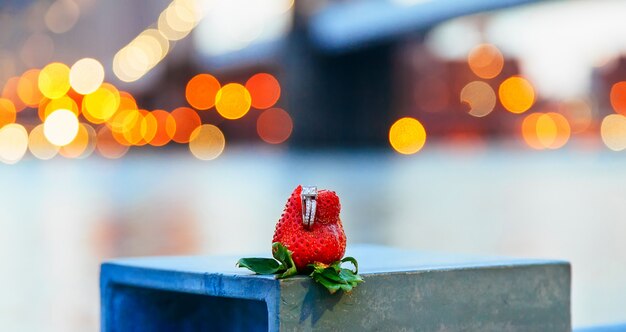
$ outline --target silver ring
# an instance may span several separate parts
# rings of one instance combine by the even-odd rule
[[[303,223],[306,228],[311,228],[313,224],[315,219],[317,200],[317,186],[303,186],[301,193],[302,217]]]

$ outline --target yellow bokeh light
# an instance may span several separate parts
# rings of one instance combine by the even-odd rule
[[[190,137],[189,148],[192,154],[197,158],[203,160],[213,160],[220,156],[224,149],[225,145],[225,138],[222,132],[217,126],[206,124],[196,128],[192,133]]]
[[[57,154],[59,150],[58,146],[56,146],[49,142],[44,133],[44,124],[40,124],[32,129],[29,135],[28,142],[28,148],[32,155],[39,159],[44,160],[48,160],[52,158]]]
[[[461,102],[468,104],[470,108],[469,114],[476,117],[483,117],[489,114],[494,108],[496,104],[496,96],[494,91],[489,84],[481,81],[474,81],[467,84],[461,91],[460,96]]]
[[[96,91],[100,87],[104,80],[105,74],[103,66],[98,60],[91,58],[83,58],[73,64],[70,70],[69,78],[71,87],[80,94],[86,95]]]
[[[424,127],[418,120],[408,117],[397,120],[391,127],[389,133],[389,141],[394,150],[402,154],[413,154],[422,149],[426,141],[426,132]]]
[[[249,111],[251,104],[251,96],[247,89],[243,85],[236,83],[230,83],[223,86],[217,93],[216,98],[215,106],[219,114],[224,118],[232,120],[241,118]]]
[[[558,131],[557,124],[553,121],[552,117],[547,114],[541,114],[537,119],[536,125],[536,129],[537,137],[539,142],[543,147],[547,147],[552,145],[556,139]]]
[[[101,123],[107,120],[113,116],[117,110],[120,104],[120,93],[112,84],[104,83],[94,92],[83,97],[83,112],[88,120],[93,123]]]
[[[0,128],[0,161],[1,161],[7,164],[15,164],[23,158],[28,146],[28,134],[26,130],[22,125],[13,123]]]
[[[605,117],[602,122],[601,127],[601,137],[605,145],[610,149],[614,151],[620,151],[626,149],[626,116],[619,114],[612,114]]]
[[[68,144],[60,148],[59,152],[63,157],[72,159],[77,158],[81,159],[87,157],[92,154],[95,148],[96,142],[96,138],[97,134],[95,130],[91,125],[84,123],[79,123],[79,129],[75,138]]]
[[[63,96],[59,98],[51,100],[47,100],[43,108],[43,113],[41,106],[40,109],[39,116],[42,123],[50,114],[56,110],[60,109],[64,109],[72,111],[77,117],[80,113],[78,106],[75,101],[71,98],[67,96]]]
[[[12,101],[8,99],[4,98],[0,98],[0,128],[8,124],[15,122],[16,118],[16,110],[14,105]]]
[[[43,68],[39,74],[38,81],[38,88],[45,97],[52,99],[59,98],[67,93],[70,88],[70,68],[64,64],[56,62],[49,64]]]
[[[482,44],[475,47],[468,55],[468,63],[472,71],[479,77],[485,79],[490,79],[496,77],[502,70],[504,63],[504,58],[498,48],[490,44]]]
[[[498,90],[500,101],[506,110],[516,114],[525,112],[532,107],[535,99],[535,94],[532,85],[524,78],[517,76],[507,78],[504,82],[502,82]]]
[[[76,116],[72,111],[64,109],[60,109],[51,113],[46,119],[44,123],[44,133],[46,138],[53,144],[59,146],[63,146],[69,144],[76,136],[78,132],[79,126],[78,120]]]

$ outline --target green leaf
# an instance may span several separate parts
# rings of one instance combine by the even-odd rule
[[[335,262],[329,265],[317,262],[308,266],[313,267],[313,271],[310,275],[314,280],[323,286],[332,294],[340,289],[345,292],[349,292],[360,283],[363,282],[363,278],[356,273],[358,270],[358,266],[356,260],[351,257],[347,257],[339,261]],[[341,262],[349,262],[353,264],[355,268],[355,271],[341,267]]]
[[[280,279],[289,277],[297,274],[298,272],[292,257],[292,252],[288,250],[285,246],[278,242],[272,243],[272,250],[273,256],[276,260],[280,262],[282,268],[284,269],[282,274],[276,277]]]
[[[274,259],[268,258],[243,258],[238,261],[236,265],[242,268],[246,268],[258,274],[273,274],[284,271],[284,269],[282,265]]]
[[[351,262],[355,269],[353,272],[353,274],[358,274],[358,264],[355,258],[351,257],[347,256],[349,257],[345,257],[341,260],[342,264],[344,262]]]

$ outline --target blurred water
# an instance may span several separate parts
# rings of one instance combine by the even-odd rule
[[[429,250],[567,259],[573,263],[573,316],[575,325],[585,325],[626,319],[626,263],[626,155],[606,152],[586,152],[569,149],[545,153],[531,152],[496,146],[485,150],[462,151],[432,146],[411,158],[382,152],[287,152],[229,149],[217,160],[210,162],[197,161],[184,153],[133,155],[114,161],[92,158],[80,161],[57,159],[45,162],[26,160],[15,166],[1,166],[0,174],[0,331],[76,331],[99,330],[98,267],[101,260],[115,256],[166,254],[231,253],[246,251],[269,251],[274,223],[281,214],[284,202],[297,184],[311,184],[336,190],[342,199],[342,217],[350,243],[369,242]]]

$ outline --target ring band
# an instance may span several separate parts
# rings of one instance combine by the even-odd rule
[[[303,186],[301,192],[302,214],[302,218],[305,228],[312,228],[315,218],[317,202],[317,186]]]

